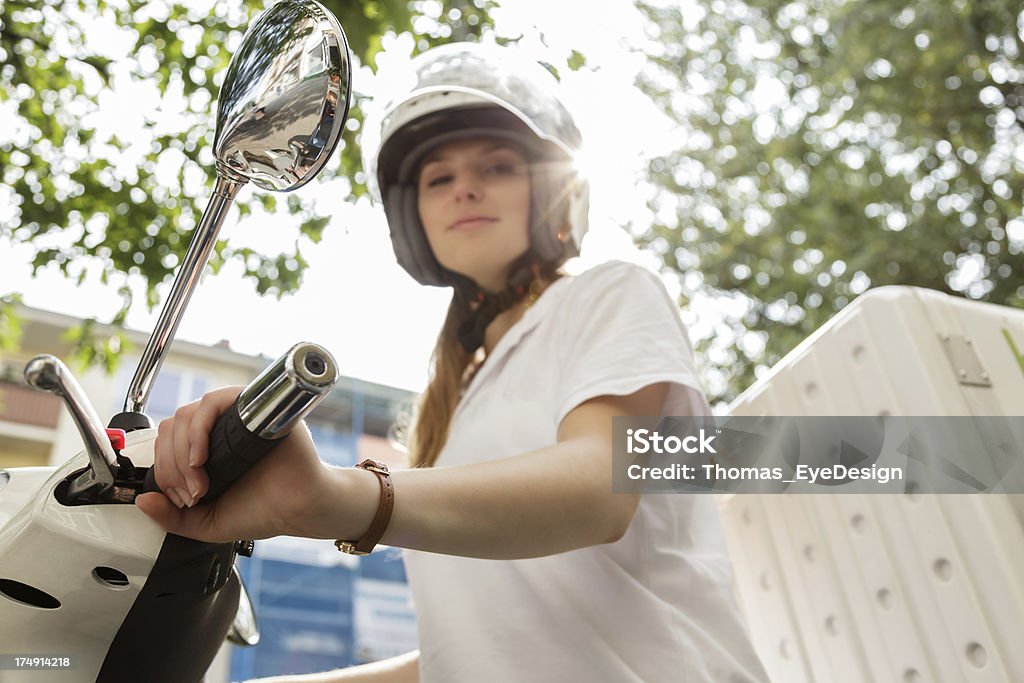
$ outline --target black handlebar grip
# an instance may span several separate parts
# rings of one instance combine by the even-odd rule
[[[210,502],[215,499],[276,446],[282,439],[266,439],[248,431],[242,422],[236,400],[227,411],[219,417],[210,433],[208,455],[204,468],[209,478],[209,489],[199,502]],[[144,488],[144,492],[161,491],[155,480],[155,468],[151,468],[147,474]]]
[[[327,396],[339,377],[337,365],[326,349],[307,341],[293,346],[244,388],[228,410],[217,419],[210,433],[208,457],[204,467],[209,479],[209,489],[200,502],[212,501],[257,463]],[[155,481],[155,471],[151,466],[146,478],[144,492],[159,491]]]
[[[221,415],[210,434],[208,458],[205,467],[209,480],[209,489],[200,502],[210,502],[219,496],[233,483],[271,451],[282,439],[266,439],[248,431],[242,422],[236,400],[227,412]]]

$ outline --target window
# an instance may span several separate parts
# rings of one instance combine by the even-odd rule
[[[195,369],[165,365],[160,370],[155,381],[146,406],[145,412],[156,422],[172,416],[178,407],[199,398],[212,388],[210,380]],[[123,362],[117,372],[116,385],[118,389],[113,396],[116,404],[113,408],[114,414],[123,410],[123,401],[135,371],[137,360],[133,362]]]

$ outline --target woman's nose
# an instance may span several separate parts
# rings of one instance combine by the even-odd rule
[[[482,196],[482,186],[479,179],[473,173],[462,173],[457,175],[454,181],[454,186],[455,198],[460,201],[464,201],[479,200]]]

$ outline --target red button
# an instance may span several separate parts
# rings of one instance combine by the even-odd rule
[[[113,449],[118,451],[125,448],[126,432],[122,429],[116,429],[106,428],[106,434],[109,439]]]

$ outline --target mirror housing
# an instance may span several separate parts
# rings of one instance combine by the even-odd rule
[[[351,98],[351,59],[345,35],[336,18],[318,3],[310,1],[282,0],[266,11],[250,26],[230,63],[218,100],[218,111],[214,150],[219,172],[234,179],[247,180],[264,189],[286,192],[299,187],[315,177],[330,157],[340,138]]]

